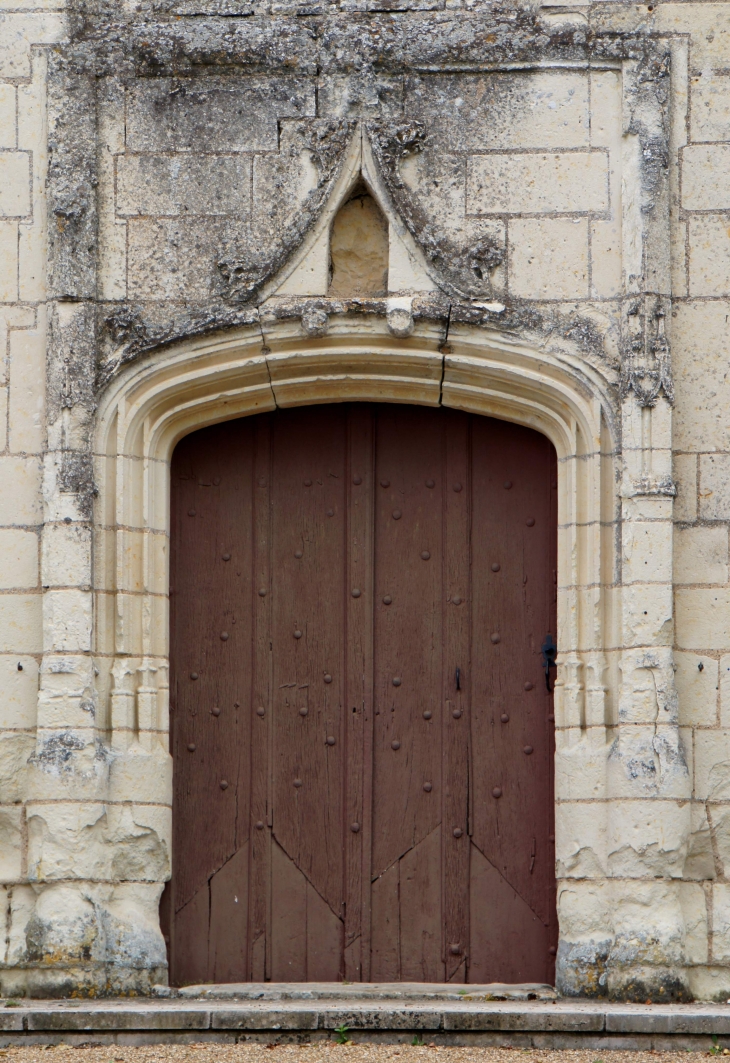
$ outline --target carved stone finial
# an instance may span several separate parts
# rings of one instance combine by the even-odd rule
[[[641,407],[653,407],[662,393],[671,406],[675,400],[671,370],[670,346],[665,329],[666,310],[659,297],[646,296],[634,298],[627,308],[624,321],[625,333],[622,345],[622,365],[620,391],[623,400],[633,391]],[[651,307],[652,297],[656,300]]]

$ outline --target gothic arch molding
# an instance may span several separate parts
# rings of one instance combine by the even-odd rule
[[[561,649],[556,715],[565,744],[573,745],[587,725],[606,726],[605,648],[608,607],[602,589],[610,540],[600,530],[613,516],[602,510],[601,473],[612,461],[610,383],[586,362],[563,351],[549,352],[486,328],[457,328],[444,349],[440,328],[421,323],[406,340],[393,337],[385,317],[374,317],[334,321],[325,336],[306,336],[297,319],[267,327],[264,344],[260,328],[246,328],[169,347],[127,368],[108,386],[98,409],[96,437],[96,554],[97,642],[101,675],[108,675],[110,712],[99,714],[113,749],[166,754],[167,710],[167,559],[169,462],[175,445],[186,433],[219,421],[293,405],[359,400],[444,405],[520,423],[546,434],[556,447],[559,463],[559,645]]]

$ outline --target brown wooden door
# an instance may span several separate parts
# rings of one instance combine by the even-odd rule
[[[163,901],[173,984],[209,981],[552,981],[557,934],[553,841],[553,715],[540,646],[556,624],[556,459],[545,436],[512,424],[444,409],[355,404],[294,409],[230,422],[194,433],[177,445],[172,464],[171,638],[171,737],[174,762],[173,876]]]

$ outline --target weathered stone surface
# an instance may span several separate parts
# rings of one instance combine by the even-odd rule
[[[608,173],[606,156],[600,153],[571,152],[544,154],[493,154],[469,157],[467,165],[467,212],[471,214],[525,214],[602,213],[608,208]]]
[[[6,921],[2,992],[144,992],[167,975],[156,906],[169,869],[171,766],[167,752],[167,465],[174,440],[198,424],[304,402],[380,400],[441,404],[512,419],[547,432],[559,451],[557,851],[561,934],[556,976],[564,993],[660,1000],[730,991],[722,883],[730,856],[727,538],[730,514],[727,358],[726,5],[664,2],[651,12],[635,5],[473,5],[422,3],[258,6],[245,0],[145,0],[138,6],[100,3],[46,12],[0,2],[0,713],[0,828]],[[422,1027],[465,1037],[554,1037],[602,1033],[608,1011],[540,1011],[531,1019],[478,1007],[386,1008],[347,1000],[327,1008],[227,1007],[219,1036],[306,1026],[326,1037],[328,1022],[361,1021],[378,1037]],[[334,219],[360,181],[383,218],[378,266],[387,283],[328,293]],[[626,1010],[612,1013],[616,1036],[675,1037],[671,1012],[634,1025]],[[179,1031],[211,1031],[215,1021],[204,1008]]]
[[[131,155],[119,159],[117,167],[117,193],[116,206],[118,215],[151,215],[155,216],[247,214],[250,200],[250,159],[233,156],[193,156]]]
[[[255,77],[247,79],[245,86],[229,78],[208,77],[203,81],[191,82],[186,79],[157,79],[132,85],[127,94],[126,146],[131,152],[212,152],[216,153],[278,151],[278,120],[315,115],[315,92],[313,82],[296,77],[280,75],[275,77]]]

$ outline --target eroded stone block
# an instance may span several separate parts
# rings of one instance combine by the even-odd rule
[[[467,168],[467,214],[545,214],[604,212],[608,207],[608,158],[603,152],[571,153],[561,154],[493,154],[469,157]]]
[[[223,215],[228,214],[247,215],[250,209],[250,184],[251,164],[249,159],[235,156],[131,156],[119,157],[117,165],[117,195],[116,206],[118,215],[143,215],[172,216],[184,214],[195,215]]]
[[[699,654],[680,651],[675,651],[674,658],[676,671],[675,679],[679,701],[679,719],[681,724],[688,725],[712,726],[718,722],[718,702],[719,680],[718,661],[714,658]]]
[[[584,298],[588,291],[588,231],[586,222],[548,218],[520,219],[510,221],[509,291],[518,296],[531,299],[558,298]]]
[[[127,149],[136,152],[239,152],[276,151],[278,147],[278,119],[302,117],[315,114],[313,81],[281,75],[277,77],[247,77],[244,83],[227,78],[208,78],[203,82],[161,78],[135,85],[128,94]]]
[[[446,150],[478,151],[484,149],[515,148],[581,147],[588,144],[588,78],[584,73],[553,70],[524,73],[503,73],[472,75],[457,78],[443,75],[424,77],[414,76],[408,79],[405,97],[408,112],[426,123]]]
[[[726,584],[728,579],[728,534],[727,527],[676,528],[674,539],[674,578],[677,583],[692,584]]]

